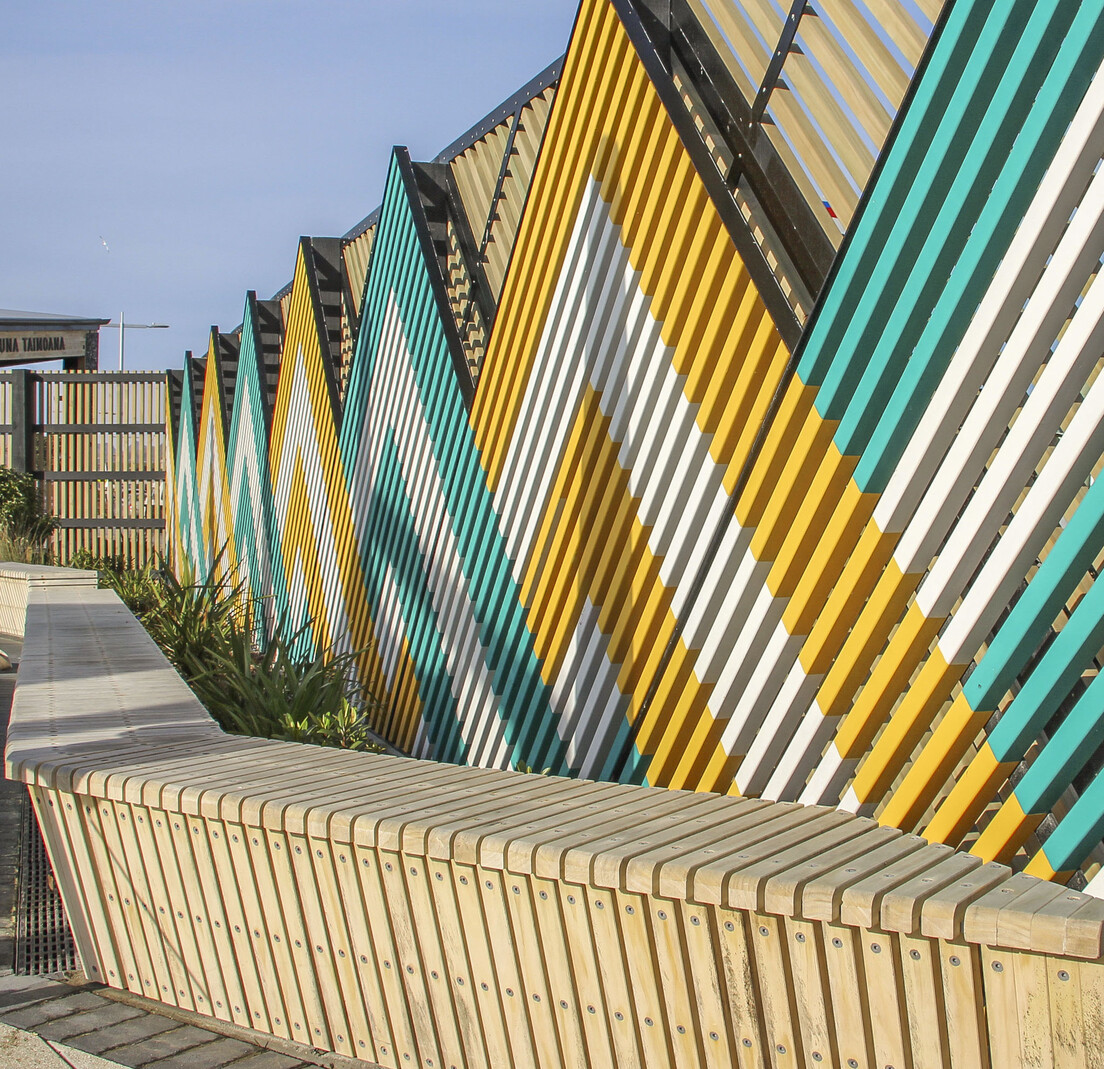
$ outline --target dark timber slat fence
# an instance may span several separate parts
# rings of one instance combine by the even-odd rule
[[[78,550],[85,549],[96,555],[119,555],[141,565],[164,551],[165,457],[165,383],[163,374],[147,372],[39,372],[20,369],[0,374],[0,464],[34,474],[39,479],[44,505],[57,522],[50,546],[55,561],[66,564]]]

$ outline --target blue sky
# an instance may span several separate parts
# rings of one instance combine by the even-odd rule
[[[416,160],[430,158],[565,50],[578,0],[470,0],[462,4],[431,0],[187,0],[0,0],[0,40],[5,102],[0,114],[5,163],[0,169],[0,307],[168,323],[169,330],[127,332],[128,368],[181,366],[184,349],[205,350],[209,325],[237,326],[247,288],[267,298],[291,277],[299,234],[341,235],[378,204],[392,144],[406,144]],[[101,366],[116,366],[117,330],[101,331]]]

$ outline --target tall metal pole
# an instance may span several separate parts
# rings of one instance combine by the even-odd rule
[[[119,327],[119,345],[118,368],[120,372],[125,370],[125,330],[130,329],[167,329],[169,325],[161,323],[146,324],[138,323],[125,324],[125,315],[121,312],[117,323],[113,321],[104,325],[108,327]]]

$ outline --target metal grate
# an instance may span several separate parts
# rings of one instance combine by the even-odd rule
[[[21,839],[14,972],[24,975],[42,975],[71,972],[79,967],[75,945],[34,811],[28,797],[24,795],[21,810]]]

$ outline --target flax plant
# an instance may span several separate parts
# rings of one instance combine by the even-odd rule
[[[257,645],[255,622],[261,607],[240,582],[200,580],[188,564],[175,573],[163,567],[127,568],[122,561],[85,556],[74,560],[75,566],[97,568],[102,584],[115,590],[141,622],[214,719],[226,732],[364,751],[386,750],[367,725],[368,713],[381,707],[374,697],[360,693],[355,679],[355,663],[363,650],[330,657],[313,649],[307,624],[285,640],[278,633]],[[209,570],[209,575],[220,575],[221,551]]]

